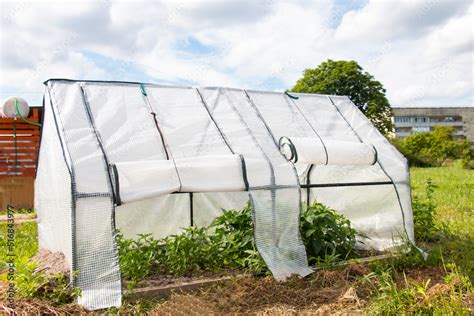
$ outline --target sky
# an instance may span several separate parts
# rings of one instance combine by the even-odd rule
[[[385,86],[390,103],[394,106],[472,106],[474,97],[474,2],[450,0],[385,0],[253,1],[147,1],[84,0],[80,2],[69,1],[1,2],[1,29],[0,97],[22,96],[33,106],[40,106],[43,92],[42,82],[50,78],[132,81],[191,86],[222,86],[262,90],[283,91],[291,88],[307,68],[314,68],[327,59],[340,60],[355,60]]]

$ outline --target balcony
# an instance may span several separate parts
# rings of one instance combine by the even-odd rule
[[[443,126],[452,126],[450,127],[463,126],[465,122],[459,121],[455,121],[457,122],[394,122],[395,127],[422,127]]]
[[[412,132],[404,131],[398,131],[394,133],[399,137],[406,137],[411,135],[418,132],[416,132],[410,131]],[[463,130],[457,130],[459,131],[455,131],[451,134],[454,136],[464,136],[465,134]]]

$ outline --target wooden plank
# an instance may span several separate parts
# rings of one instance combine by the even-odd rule
[[[24,137],[21,137],[16,139],[16,142],[18,147],[23,146],[23,147],[28,146],[32,146],[27,144],[35,144],[39,143],[39,139],[34,137],[38,137],[36,136],[30,137],[32,136],[28,136]],[[3,138],[5,139],[0,139],[0,147],[10,147],[8,146],[1,146],[3,143],[3,145],[7,145],[14,146],[15,142],[15,139],[13,138]]]
[[[3,160],[0,160],[0,169],[6,169],[11,168],[15,166],[15,161],[13,160],[9,160],[8,163]],[[18,162],[18,166],[21,168],[26,168],[26,166],[33,166],[32,167],[33,169],[36,164],[36,161],[32,159],[28,161],[20,161]],[[29,168],[31,167],[27,167]]]
[[[15,149],[1,149],[0,152],[0,156],[9,156],[19,154],[25,154],[25,156],[30,155],[36,155],[37,153],[37,149],[35,148],[27,149],[18,149],[15,153]],[[22,155],[18,155],[19,157]]]
[[[0,148],[16,147],[18,148],[33,147],[37,147],[38,145],[38,140],[30,139],[17,139],[15,143],[15,140],[9,139],[11,140],[0,140]],[[16,146],[15,144],[16,142]]]
[[[34,177],[33,179],[34,172],[30,171],[24,173],[20,176],[0,176],[0,209],[5,209],[9,203],[16,208],[33,208],[34,192]]]
[[[3,162],[7,161],[7,160],[11,162],[12,161],[14,160],[16,156],[15,154],[9,155],[0,154],[0,163]],[[30,159],[34,161],[37,159],[37,155],[35,154],[29,154],[31,155],[26,155],[18,156],[18,159],[22,159],[22,160],[26,159]]]
[[[213,285],[219,282],[229,281],[230,280],[245,277],[245,275],[237,275],[235,276],[229,276],[217,278],[212,278],[193,281],[186,283],[163,286],[150,287],[142,288],[135,289],[131,291],[130,296],[131,301],[135,301],[139,299],[165,298],[170,296],[174,292],[188,292]]]
[[[34,126],[30,124],[21,124],[17,123],[16,125],[16,129],[19,130],[25,130],[29,129],[33,130],[35,128],[39,128]],[[14,128],[14,124],[10,123],[0,123],[0,129],[3,130],[12,130],[12,132]]]
[[[0,120],[0,124],[3,123],[14,123],[15,121],[13,118],[3,118]],[[28,119],[26,120],[33,122],[40,123],[39,118],[39,116],[33,116],[25,118]],[[28,123],[23,121],[21,118],[18,118],[16,121],[16,123],[19,124],[25,124],[32,125]]]
[[[34,168],[36,164],[36,161],[32,160],[28,160],[30,161],[19,161],[18,164],[19,168]],[[12,160],[7,163],[4,161],[0,161],[0,170],[5,170],[11,168],[12,168],[16,165],[15,164],[14,160]],[[32,167],[27,167],[27,166],[31,166]]]
[[[33,128],[28,130],[24,129],[17,131],[17,135],[30,134],[38,135],[40,134],[40,130],[37,128]],[[9,134],[13,135],[13,129],[1,129],[0,131],[0,135]]]

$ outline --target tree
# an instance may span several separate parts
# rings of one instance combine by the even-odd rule
[[[327,94],[348,96],[354,103],[372,122],[384,135],[391,132],[393,128],[391,119],[392,113],[390,105],[385,95],[386,91],[381,83],[368,73],[363,71],[362,67],[355,61],[339,61],[327,60],[314,69],[306,69],[303,74],[303,77],[298,80],[291,91],[295,92]]]
[[[410,165],[419,166],[439,166],[447,159],[463,159],[463,164],[467,165],[472,158],[472,153],[470,147],[470,142],[466,139],[456,140],[452,135],[454,128],[445,126],[438,126],[431,132],[421,132],[413,134],[401,140],[394,140],[394,144],[399,150],[408,160]]]

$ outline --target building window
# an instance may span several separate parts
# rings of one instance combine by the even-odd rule
[[[413,127],[412,130],[414,132],[428,132],[430,131],[430,127],[428,126],[426,127]]]
[[[425,123],[429,121],[430,120],[426,117],[415,117],[414,121],[417,123]]]
[[[395,122],[400,123],[406,123],[411,122],[411,117],[399,116],[398,116],[394,118]]]

